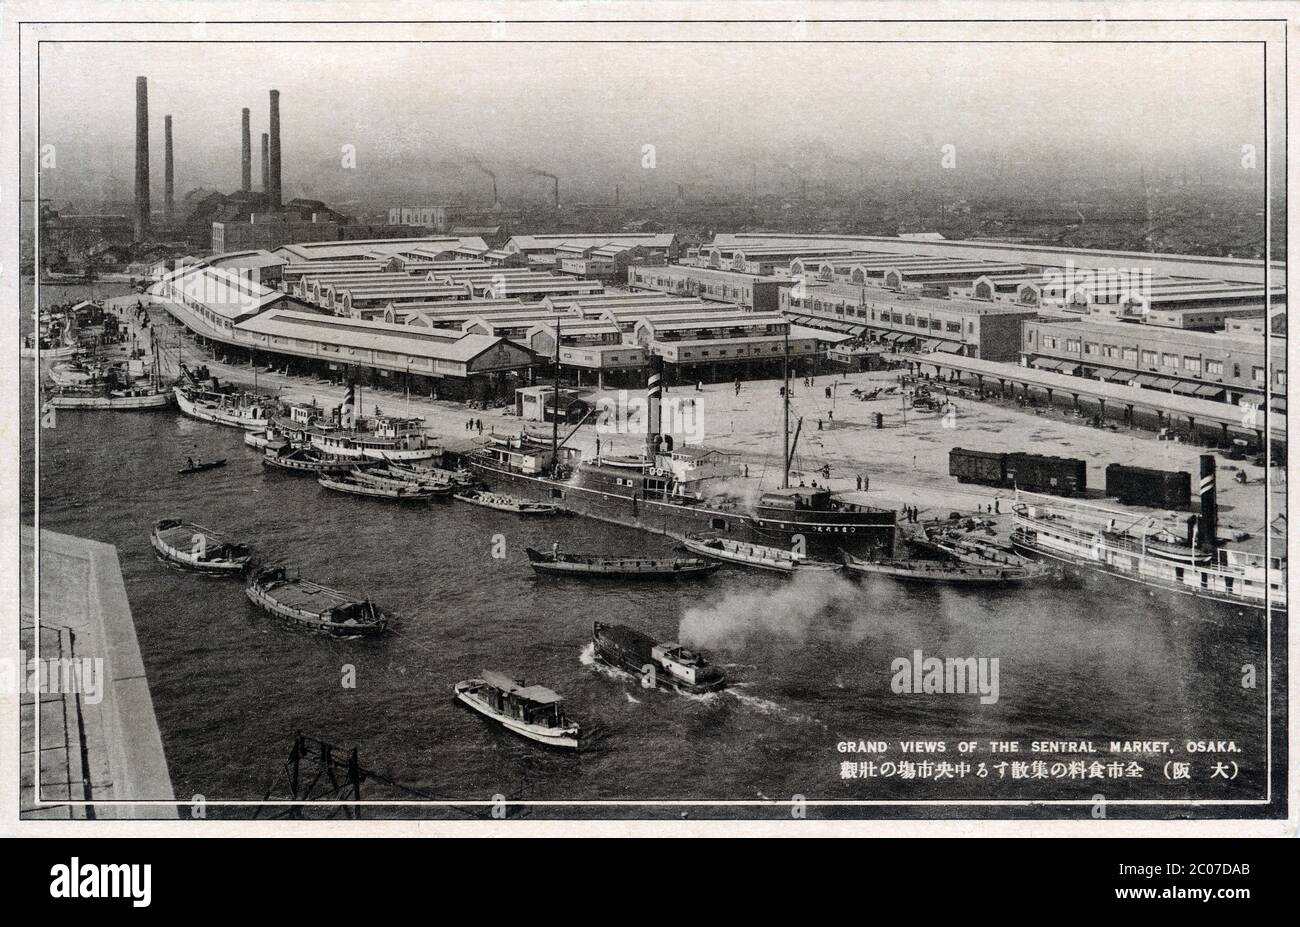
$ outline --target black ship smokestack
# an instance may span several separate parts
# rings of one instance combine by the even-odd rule
[[[172,115],[165,115],[164,120],[165,153],[164,172],[164,196],[165,218],[168,223],[172,222],[174,218],[174,180],[172,126]]]
[[[281,152],[279,91],[272,89],[269,95],[269,167],[268,206],[271,211],[278,211],[282,205],[281,198],[282,193],[281,180]]]
[[[647,383],[646,458],[648,466],[654,466],[661,422],[661,408],[663,361],[661,356],[650,354],[649,359],[649,369]]]
[[[241,191],[246,192],[251,192],[251,156],[250,110],[244,107],[241,112]]]
[[[1217,546],[1217,499],[1216,458],[1212,455],[1200,455],[1200,481],[1199,485],[1200,507],[1200,545],[1204,550],[1213,551]]]
[[[136,138],[133,225],[133,241],[140,242],[145,241],[149,234],[150,218],[150,180],[149,155],[147,78],[139,75],[136,80]]]
[[[269,137],[267,133],[261,133],[261,186],[264,193],[269,192],[269,166],[268,143]]]

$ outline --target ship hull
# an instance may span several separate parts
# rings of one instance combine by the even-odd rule
[[[1163,594],[1176,601],[1182,598],[1189,598],[1219,607],[1231,607],[1241,612],[1263,616],[1268,609],[1276,616],[1286,617],[1287,605],[1275,603],[1268,607],[1263,601],[1253,601],[1188,586],[1172,581],[1132,574],[1107,563],[1080,559],[1058,551],[1049,550],[1021,539],[1013,538],[1013,546],[1019,553],[1060,565],[1068,575],[1083,580],[1113,581],[1141,586],[1154,593]]]
[[[626,672],[644,681],[647,677],[644,670],[647,665],[655,667],[654,680],[657,687],[668,688],[687,694],[700,695],[724,689],[728,683],[724,675],[705,683],[694,684],[678,678],[657,663],[651,652],[655,642],[647,638],[630,646],[621,646],[607,638],[603,630],[599,629],[593,635],[594,655],[604,663]]]
[[[49,401],[53,408],[69,410],[144,411],[167,409],[172,403],[172,396],[169,392],[142,396],[107,396],[55,395]]]
[[[789,546],[797,534],[803,536],[810,547],[825,546],[829,551],[841,547],[853,549],[893,549],[893,525],[860,525],[833,532],[811,532],[802,527],[763,529],[749,513],[619,495],[574,484],[503,470],[471,457],[466,462],[472,472],[492,489],[561,505],[570,513],[684,540],[689,533],[724,532],[738,540],[777,546]]]
[[[174,393],[177,404],[183,413],[193,418],[210,423],[252,431],[261,431],[267,427],[267,418],[261,415],[243,414],[239,412],[226,410],[191,400],[182,388],[176,386]]]

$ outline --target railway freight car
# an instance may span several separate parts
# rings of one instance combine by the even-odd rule
[[[1121,503],[1169,509],[1185,510],[1190,508],[1190,473],[1183,471],[1166,471],[1112,463],[1106,467],[1106,496],[1117,498]]]
[[[950,475],[956,477],[960,483],[978,483],[995,486],[1005,485],[1005,460],[1007,455],[1003,453],[954,448],[950,452]]]
[[[1083,493],[1086,489],[1086,464],[1084,460],[1026,453],[1001,453],[954,448],[950,452],[950,474],[963,483],[973,483],[1069,496]]]
[[[1029,491],[1068,496],[1085,493],[1086,487],[1086,462],[1080,459],[1023,453],[1011,453],[1006,456],[1005,471],[1006,485]]]

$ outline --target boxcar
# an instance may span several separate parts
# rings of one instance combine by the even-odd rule
[[[1189,473],[1184,471],[1166,471],[1112,463],[1106,467],[1106,496],[1117,498],[1121,503],[1171,509],[1189,509],[1191,497],[1191,478]]]
[[[1011,453],[1006,455],[1005,470],[1007,485],[1030,491],[1069,496],[1086,492],[1086,463],[1080,459],[1023,453]]]
[[[1002,453],[955,448],[950,451],[950,475],[957,477],[959,483],[978,483],[995,486],[1005,486],[1005,468],[1006,454]]]

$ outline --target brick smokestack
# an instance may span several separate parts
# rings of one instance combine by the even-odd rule
[[[560,200],[559,177],[554,177],[554,192],[555,208],[560,210]]]
[[[174,181],[173,160],[172,115],[165,115],[164,120],[165,152],[164,175],[164,193],[165,215],[167,222],[172,222],[174,218]]]
[[[251,191],[251,145],[250,122],[250,112],[249,108],[243,108],[241,112],[241,190],[245,192]]]
[[[1216,458],[1212,455],[1200,455],[1200,477],[1199,486],[1200,508],[1200,546],[1203,550],[1212,551],[1217,548],[1217,499]]]
[[[270,91],[269,128],[269,184],[267,190],[270,210],[275,211],[281,207],[281,148],[279,102],[279,91],[274,89]]]
[[[133,227],[133,241],[140,242],[146,240],[150,230],[150,181],[149,156],[147,78],[139,75],[136,80],[136,140]]]
[[[268,133],[261,133],[261,186],[264,193],[269,191],[269,174]]]

